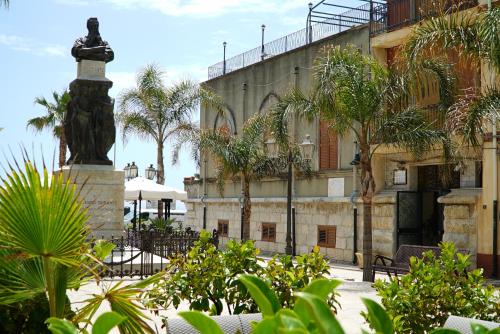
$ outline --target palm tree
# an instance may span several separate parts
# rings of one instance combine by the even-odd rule
[[[241,236],[242,240],[248,240],[250,236],[251,203],[250,192],[250,182],[266,175],[275,174],[277,164],[272,161],[267,155],[264,149],[264,134],[267,128],[267,120],[265,116],[258,114],[245,122],[240,137],[237,136],[224,129],[212,130],[201,130],[193,128],[190,142],[195,144],[201,152],[209,153],[214,159],[216,163],[216,181],[219,190],[222,196],[224,189],[224,185],[228,178],[235,177],[240,178],[241,186],[241,193],[243,201],[242,206],[242,227]]]
[[[50,102],[44,97],[36,97],[34,103],[45,107],[46,111],[46,115],[30,119],[27,123],[27,127],[32,127],[37,131],[41,131],[47,128],[51,129],[55,138],[59,139],[59,167],[61,168],[65,165],[66,161],[67,143],[65,135],[64,122],[68,104],[71,98],[69,92],[66,90],[61,94],[54,91],[52,95],[54,102]]]
[[[437,142],[444,142],[446,138],[445,134],[426,121],[421,111],[415,106],[408,103],[408,95],[415,90],[407,79],[410,75],[400,76],[385,68],[372,58],[361,54],[353,47],[349,46],[344,49],[336,48],[327,48],[322,56],[317,57],[313,72],[314,84],[308,97],[298,90],[292,91],[281,100],[272,111],[273,119],[273,131],[281,141],[285,141],[288,134],[283,128],[294,113],[311,120],[318,117],[330,123],[330,129],[341,135],[352,131],[360,147],[361,193],[363,204],[363,250],[364,266],[363,277],[365,281],[371,280],[372,228],[371,206],[375,188],[375,182],[372,170],[372,158],[378,147],[385,143],[410,150],[419,156]],[[421,77],[431,74],[432,65],[442,73],[442,95],[448,96],[452,86],[452,79],[444,76],[447,72],[436,63],[429,63],[417,73]]]
[[[416,26],[404,48],[406,58],[412,63],[418,63],[430,53],[438,53],[442,50],[454,49],[467,58],[479,64],[483,61],[490,65],[490,69],[493,73],[492,84],[486,90],[465,92],[450,109],[447,117],[449,130],[462,135],[465,141],[474,146],[479,146],[478,136],[484,134],[487,124],[483,120],[489,117],[500,117],[500,87],[496,86],[494,76],[500,74],[500,7],[478,12],[454,12],[450,15],[434,17],[427,20]]]
[[[119,98],[119,111],[117,118],[121,125],[124,142],[131,133],[141,138],[155,141],[157,148],[157,183],[164,184],[165,180],[164,167],[164,147],[167,140],[176,136],[178,124],[188,124],[192,122],[191,117],[201,103],[211,107],[218,111],[221,110],[221,104],[218,97],[190,81],[183,81],[170,87],[165,86],[163,79],[164,73],[157,65],[148,65],[137,74],[136,87],[122,92]],[[163,211],[162,203],[158,202],[159,215],[161,216]]]

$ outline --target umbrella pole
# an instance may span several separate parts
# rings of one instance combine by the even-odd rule
[[[139,192],[139,199],[138,197],[139,203],[139,221],[138,219],[139,225],[139,232],[141,229],[141,210],[142,198],[142,194],[143,193]]]
[[[137,200],[134,200],[134,207],[133,224],[133,229],[134,233],[136,231],[137,219]]]

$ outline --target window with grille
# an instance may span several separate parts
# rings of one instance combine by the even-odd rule
[[[218,229],[217,231],[219,236],[226,237],[228,236],[228,229],[229,221],[227,220],[218,220]]]
[[[322,247],[335,248],[336,246],[336,226],[318,226],[318,243],[317,241],[318,246]]]
[[[263,223],[262,226],[262,236],[261,241],[275,242],[276,238],[276,224],[272,223]]]
[[[327,170],[330,169],[337,169],[338,159],[338,146],[337,135],[333,131],[329,129],[329,123],[321,120],[320,122],[319,137],[319,168]]]

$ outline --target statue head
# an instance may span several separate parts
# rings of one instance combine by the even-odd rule
[[[87,28],[89,32],[89,35],[99,35],[99,23],[97,18],[96,17],[92,17],[87,20]]]

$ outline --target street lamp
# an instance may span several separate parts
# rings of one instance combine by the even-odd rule
[[[291,149],[289,148],[288,152],[287,167],[287,209],[286,242],[285,252],[288,256],[293,254],[294,247],[292,247],[292,178],[293,158],[293,154]],[[301,153],[305,160],[309,161],[312,159],[312,155],[314,148],[314,143],[310,140],[310,136],[306,135],[304,141],[299,145]],[[278,146],[274,138],[269,138],[265,143],[267,148],[268,154],[270,158],[276,158],[278,155]],[[293,230],[295,231],[295,226],[293,226]]]
[[[132,179],[137,177],[138,175],[138,168],[136,164],[135,166],[135,162],[132,162],[132,164],[129,169],[129,179]]]
[[[227,44],[225,40],[223,43],[223,74],[226,74],[226,48]]]
[[[264,35],[266,26],[263,23],[261,26],[262,31],[261,42],[261,60],[265,60],[264,59],[266,55],[265,53],[264,42]]]
[[[153,166],[151,163],[149,167],[145,169],[145,177],[150,180],[153,180],[156,175],[156,170]]]
[[[278,156],[278,146],[275,139],[271,137],[265,142],[266,148],[267,146],[268,156],[271,158],[277,158]]]
[[[124,167],[124,173],[125,179],[130,180],[130,163],[127,163],[127,166]]]
[[[310,135],[308,134],[306,134],[305,138],[301,144],[299,144],[300,150],[301,148],[301,153],[305,160],[307,161],[311,161],[314,148],[315,145],[314,144],[310,139]]]

